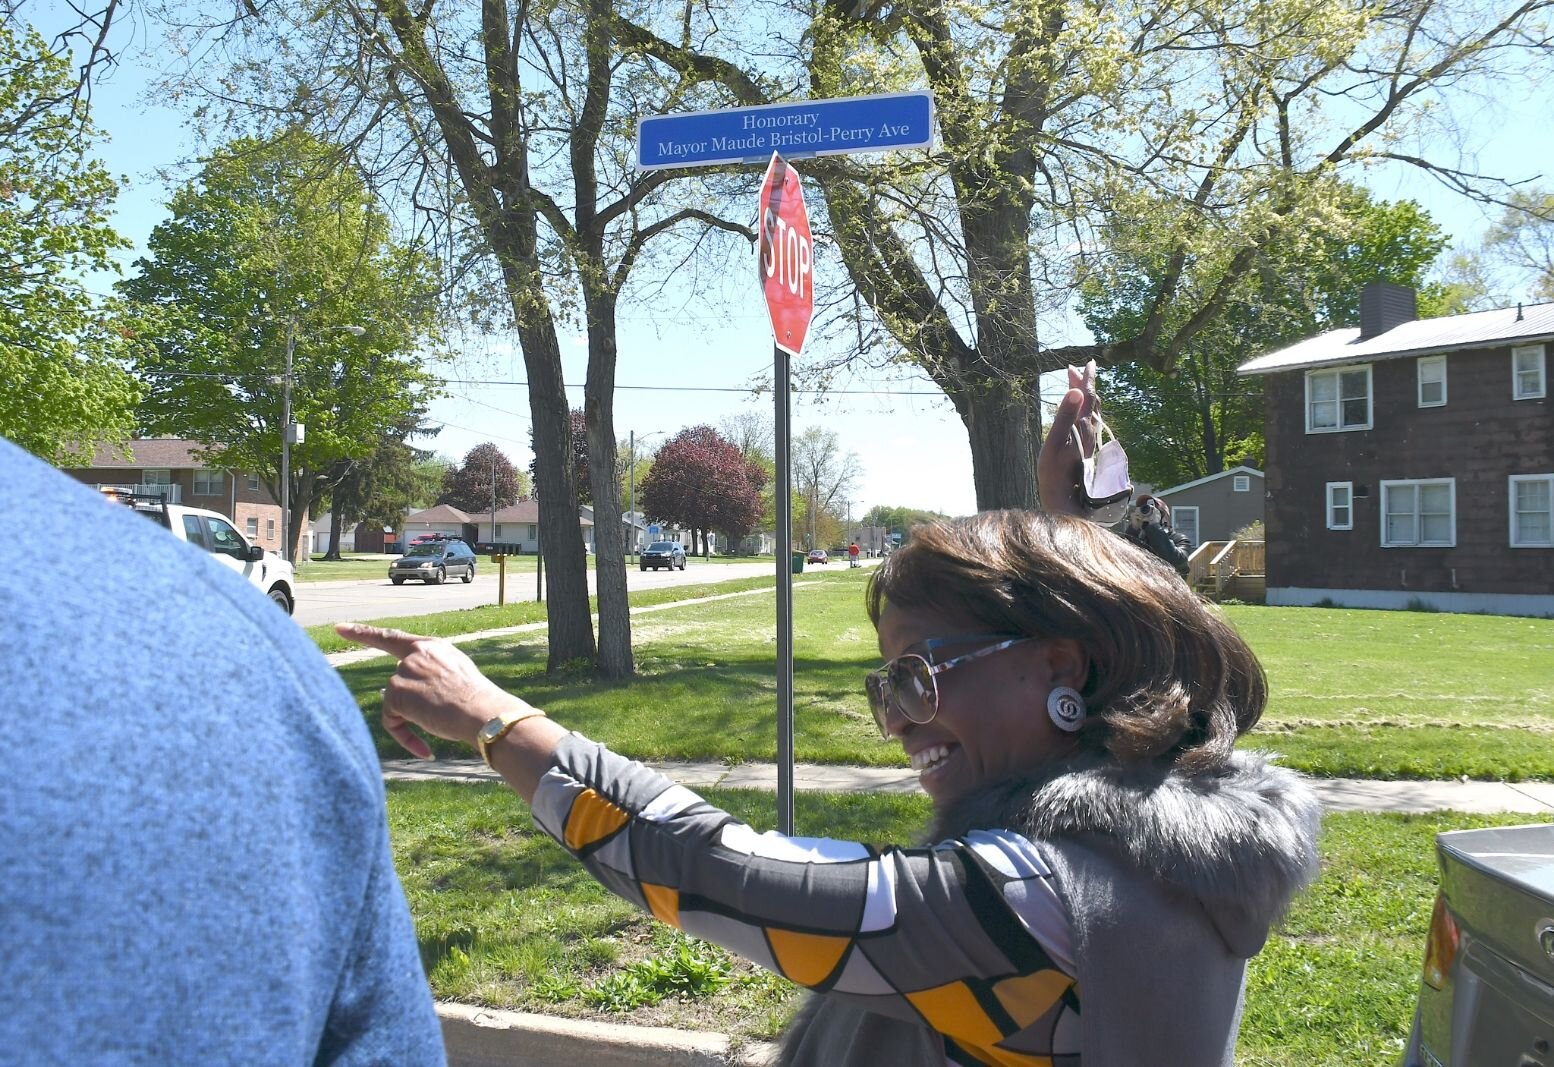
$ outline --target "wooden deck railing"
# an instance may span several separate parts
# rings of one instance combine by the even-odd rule
[[[1240,576],[1265,576],[1265,542],[1260,540],[1205,541],[1190,554],[1188,580],[1192,587],[1218,598],[1224,595],[1227,585]]]

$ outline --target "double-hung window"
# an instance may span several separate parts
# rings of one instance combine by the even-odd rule
[[[252,540],[257,540],[259,531],[258,518],[253,516],[245,518],[245,530],[248,537]]]
[[[1353,529],[1353,482],[1330,482],[1326,484],[1326,527],[1331,530],[1340,530],[1345,531]]]
[[[1455,543],[1455,479],[1432,479],[1381,482],[1381,508],[1383,517],[1381,537],[1381,547],[1453,547]]]
[[[1314,433],[1365,430],[1372,428],[1372,378],[1370,365],[1307,372],[1306,378],[1306,433]]]
[[[1200,542],[1199,538],[1200,524],[1199,520],[1200,510],[1198,506],[1185,506],[1172,507],[1171,514],[1173,528],[1175,532],[1186,537],[1192,547],[1196,547]]]
[[[193,473],[193,494],[201,496],[218,496],[222,494],[224,483],[222,471],[203,468],[196,468]]]
[[[1442,406],[1447,404],[1447,385],[1446,356],[1421,357],[1417,361],[1417,404],[1419,408]]]
[[[1546,345],[1539,344],[1512,348],[1513,390],[1513,400],[1522,400],[1542,398],[1547,394],[1546,371]]]
[[[1510,519],[1510,547],[1554,547],[1554,474],[1514,475],[1509,477]]]

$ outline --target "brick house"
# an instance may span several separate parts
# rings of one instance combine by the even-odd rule
[[[1554,406],[1550,403],[1548,354],[1554,337],[1554,302],[1418,321],[1413,290],[1377,282],[1361,294],[1361,328],[1336,330],[1252,360],[1239,373],[1265,376],[1267,587],[1269,604],[1306,605],[1327,599],[1349,607],[1404,608],[1417,601],[1444,610],[1536,615],[1554,614]]]
[[[214,468],[198,456],[201,443],[185,439],[158,438],[131,440],[128,459],[111,446],[98,446],[89,467],[65,469],[65,473],[88,485],[121,487],[140,492],[161,494],[171,503],[210,510],[226,516],[252,543],[281,554],[281,508],[257,475]],[[305,524],[308,518],[302,514],[297,520]]]

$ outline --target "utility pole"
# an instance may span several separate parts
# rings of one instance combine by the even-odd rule
[[[287,320],[284,379],[283,384],[283,434],[280,479],[282,519],[282,557],[293,563],[289,483],[290,447],[292,439],[291,396],[293,362],[296,334],[296,318],[293,314]]]
[[[628,517],[630,532],[630,550],[628,557],[631,562],[635,562],[637,549],[637,524],[635,504],[635,431],[631,430],[629,440],[629,508]]]

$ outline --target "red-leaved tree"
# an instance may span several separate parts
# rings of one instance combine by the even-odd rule
[[[652,466],[639,487],[644,512],[655,520],[680,525],[699,535],[705,553],[707,530],[720,531],[731,545],[749,534],[759,521],[762,512],[760,493],[766,481],[766,472],[710,426],[702,425],[683,430],[660,447]]]

